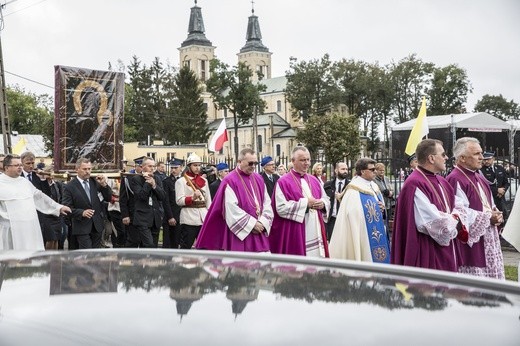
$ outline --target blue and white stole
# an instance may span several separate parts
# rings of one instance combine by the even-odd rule
[[[378,198],[371,194],[361,192],[359,193],[363,210],[365,221],[371,252],[373,262],[378,263],[390,263],[390,253],[387,235],[386,235],[382,212],[378,204]],[[379,194],[380,200],[383,200],[382,195]]]

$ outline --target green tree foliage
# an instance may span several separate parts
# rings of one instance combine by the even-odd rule
[[[397,123],[401,123],[417,117],[420,106],[420,101],[430,87],[434,65],[423,61],[414,54],[403,59],[396,63],[392,62],[389,67],[390,82],[394,92],[394,98],[393,107],[394,119]]]
[[[327,162],[334,163],[342,161],[345,157],[352,160],[358,157],[360,150],[359,123],[358,119],[353,116],[344,115],[336,113],[332,113],[321,116],[314,115],[309,118],[304,129],[299,130],[296,139],[307,146],[312,155],[316,156],[319,150],[322,150],[325,155]]]
[[[290,70],[286,72],[287,81],[286,92],[286,97],[292,108],[294,117],[298,118],[302,117],[305,122],[311,115],[323,115],[338,103],[338,90],[333,75],[333,65],[327,53],[322,58],[309,61],[298,62],[296,58],[291,57],[290,62]]]
[[[203,89],[199,80],[193,71],[189,67],[185,66],[178,72],[172,80],[172,85],[166,84],[166,89],[171,91],[171,96],[172,101],[170,109],[170,116],[166,115],[165,117],[166,123],[162,126],[165,130],[165,137],[181,143],[202,143],[208,141],[208,130],[207,123],[206,106],[202,98]]]
[[[133,137],[138,141],[142,143],[146,142],[147,136],[154,134],[152,127],[154,122],[153,113],[150,106],[151,88],[151,81],[147,67],[141,63],[137,56],[133,56],[132,61],[128,67],[129,84],[130,90],[125,90],[125,96],[131,96],[125,103],[125,121],[129,127],[134,129]],[[126,138],[126,132],[125,131],[125,140],[130,140]],[[124,127],[126,131],[127,126]]]
[[[485,94],[476,104],[474,110],[476,112],[486,112],[494,116],[503,120],[514,119],[520,119],[520,109],[519,105],[513,100],[508,101],[501,95],[493,95]]]
[[[217,59],[213,59],[210,64],[210,68],[211,76],[206,82],[207,89],[211,94],[216,104],[219,109],[227,109],[233,113],[235,138],[238,138],[238,127],[239,123],[245,123],[251,119],[255,113],[262,114],[265,108],[265,102],[261,99],[260,94],[266,90],[266,86],[260,82],[256,83],[252,81],[253,71],[246,65],[243,62],[231,68]],[[238,156],[238,144],[235,139],[235,156]]]
[[[467,101],[468,93],[471,93],[472,89],[466,71],[455,64],[451,64],[442,68],[435,67],[433,71],[433,76],[431,88],[428,92],[428,95],[430,100],[429,113],[433,115],[454,114],[464,113],[466,110],[464,105]]]
[[[41,95],[37,95],[33,93],[27,92],[23,89],[16,86],[6,88],[6,93],[11,130],[16,131],[21,134],[39,134],[43,135],[47,150],[52,152],[54,140],[54,127],[53,102],[52,97],[46,94]]]
[[[386,70],[378,64],[369,64],[361,61],[347,60],[343,60],[335,64],[333,73],[340,89],[340,103],[347,106],[348,113],[360,119],[361,123],[362,134],[369,137],[369,150],[375,149],[379,141],[378,129],[382,121],[386,124],[391,109],[393,97],[393,93]]]

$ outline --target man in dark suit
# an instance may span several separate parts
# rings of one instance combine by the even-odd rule
[[[91,177],[92,164],[88,158],[79,158],[75,164],[77,177],[68,183],[65,187],[63,195],[63,204],[69,206],[72,210],[72,234],[75,235],[79,249],[99,248],[101,245],[102,234],[104,227],[104,208],[98,196],[98,191],[102,194],[104,201],[109,202],[112,196],[112,190],[107,184],[107,180],[105,176],[99,174],[95,179]]]
[[[495,165],[495,152],[483,152],[483,165],[481,169],[482,173],[490,183],[490,186],[496,207],[503,212],[503,216],[504,220],[507,220],[507,213],[505,199],[505,194],[510,185],[507,173],[504,168],[500,165]]]
[[[165,198],[163,201],[164,214],[163,225],[163,248],[179,248],[180,242],[180,224],[179,222],[181,207],[177,205],[176,201],[175,186],[175,182],[182,176],[183,164],[184,164],[183,160],[177,159],[173,159],[170,163],[170,176],[162,181],[165,194]]]
[[[160,229],[164,212],[162,204],[165,196],[161,180],[153,174],[155,163],[153,159],[148,157],[143,159],[142,166],[142,175],[136,175],[130,178],[130,187],[134,194],[135,200],[135,209],[134,213],[133,224],[139,235],[140,246],[149,248],[158,247],[158,242]]]
[[[31,151],[26,151],[20,155],[20,159],[22,163],[22,172],[21,176],[29,180],[36,188],[44,193],[51,198],[51,190],[48,184],[40,178],[37,174],[34,169],[35,161],[35,156]],[[44,242],[44,244],[50,243],[50,242],[55,240],[48,221],[46,215],[38,211],[37,212],[38,218],[40,225]]]
[[[335,173],[334,178],[324,183],[324,189],[326,193],[330,200],[331,209],[329,218],[326,226],[327,240],[330,241],[336,220],[337,210],[338,212],[340,201],[340,197],[341,193],[349,182],[347,178],[348,176],[348,167],[346,163],[342,162],[337,162],[334,171]]]
[[[275,175],[276,167],[274,161],[271,156],[265,156],[261,161],[261,166],[263,169],[261,175],[263,178],[270,198],[273,199],[273,193],[274,187],[279,177],[276,173]]]
[[[229,168],[228,164],[224,163],[218,163],[216,166],[218,176],[216,180],[209,185],[210,193],[212,199],[213,199],[217,192],[221,182],[224,178],[229,172]]]
[[[140,238],[138,233],[133,224],[133,220],[135,208],[135,202],[134,193],[131,189],[128,175],[123,175],[121,181],[119,199],[122,223],[126,232],[126,242],[125,247],[138,247],[140,244]],[[141,174],[141,167],[144,157],[140,157],[133,160],[134,162],[134,168],[129,173],[136,174]]]

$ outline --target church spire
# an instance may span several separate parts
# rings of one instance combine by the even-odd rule
[[[206,37],[204,33],[205,31],[201,8],[197,6],[197,0],[194,1],[195,5],[191,9],[189,24],[188,33],[189,33],[187,38],[181,45],[181,47],[192,45],[208,46],[212,46],[212,44]]]
[[[246,44],[241,48],[240,53],[252,51],[265,52],[269,52],[269,50],[262,42],[262,37],[259,23],[258,18],[254,13],[254,1],[250,1],[252,2],[252,13],[248,20],[248,24],[246,36]]]

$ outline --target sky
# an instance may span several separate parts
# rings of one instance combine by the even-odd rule
[[[398,61],[414,53],[425,62],[431,62],[440,67],[455,63],[466,70],[473,89],[468,98],[467,109],[472,111],[476,102],[485,94],[501,95],[520,104],[520,1],[510,0],[254,0],[254,10],[259,19],[263,42],[272,53],[272,77],[281,76],[289,69],[289,57],[296,57],[299,61],[317,59],[328,53],[332,60],[351,59],[384,65]],[[110,61],[114,66],[119,59],[127,66],[135,54],[143,63],[150,64],[156,57],[177,67],[179,62],[178,49],[187,36],[190,8],[195,5],[193,0],[88,0],[8,0],[3,10],[3,28],[1,35],[6,84],[12,86],[16,85],[36,94],[53,94],[54,78],[54,65],[61,65],[106,70]],[[230,65],[237,64],[237,54],[244,45],[248,18],[251,14],[252,0],[197,0],[202,11],[207,37],[216,47],[216,57]],[[37,84],[13,75],[14,74],[42,83]]]

